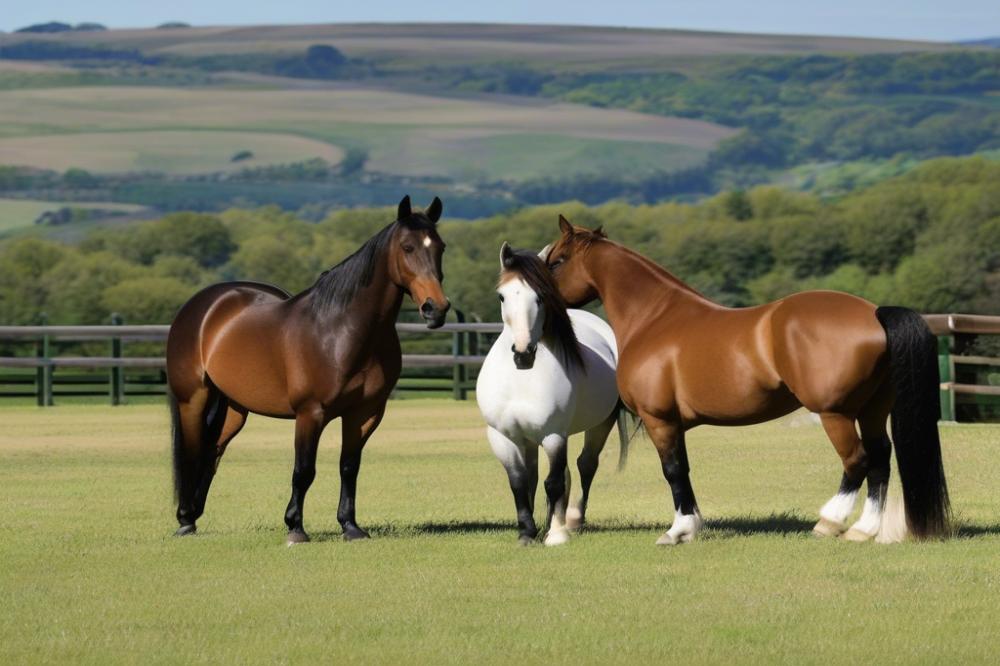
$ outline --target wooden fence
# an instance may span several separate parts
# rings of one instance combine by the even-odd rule
[[[73,383],[104,387],[112,405],[122,404],[127,395],[149,395],[163,392],[165,359],[159,356],[126,356],[124,350],[125,343],[164,342],[169,327],[158,325],[115,325],[100,326],[0,326],[0,341],[14,341],[33,345],[33,356],[0,356],[0,367],[30,370],[33,376],[14,379],[0,372],[0,386],[15,386],[15,391],[0,392],[0,396],[34,396],[41,407],[54,404],[57,383],[70,387]],[[1000,336],[1000,316],[952,315],[926,315],[925,319],[939,340],[939,363],[941,379],[941,407],[943,420],[1000,420],[1000,358],[978,354],[967,354],[979,336]],[[416,334],[451,335],[451,354],[403,354],[403,369],[428,368],[451,368],[450,382],[434,384],[416,377],[400,384],[400,389],[410,391],[449,390],[455,399],[464,400],[475,386],[469,369],[481,366],[486,348],[479,336],[499,333],[503,326],[498,323],[454,323],[433,331],[418,323],[399,323],[396,330],[403,336]],[[56,342],[104,343],[109,355],[66,356],[52,353]],[[101,376],[66,376],[57,380],[55,369],[106,370]],[[153,375],[128,378],[125,371],[144,371],[156,371]],[[67,388],[64,395],[85,394]]]
[[[14,387],[13,391],[0,392],[0,397],[35,397],[39,406],[53,406],[59,384],[65,388],[61,395],[95,395],[92,387],[102,383],[112,405],[123,404],[126,395],[149,395],[163,393],[165,389],[165,358],[161,356],[128,356],[124,354],[125,343],[165,343],[169,327],[165,325],[132,325],[115,324],[92,326],[0,326],[0,341],[17,341],[34,346],[34,354],[29,356],[0,356],[0,368],[30,369],[33,377],[15,377],[0,375],[0,386]],[[478,352],[486,347],[480,341],[480,335],[500,333],[503,325],[496,323],[453,323],[434,330],[418,323],[397,323],[396,328],[403,338],[408,334],[434,334],[451,335],[451,354],[402,354],[403,370],[421,368],[451,368],[451,379],[446,385],[434,384],[425,378],[418,377],[400,385],[410,391],[450,390],[455,399],[464,400],[474,387],[468,368],[481,365],[485,357]],[[89,343],[102,342],[107,345],[108,356],[68,356],[52,353],[56,343]],[[107,370],[107,374],[101,377],[80,374],[58,377],[54,373],[58,369]],[[153,376],[133,377],[127,382],[126,371],[156,371]]]

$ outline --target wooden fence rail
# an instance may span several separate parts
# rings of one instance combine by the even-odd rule
[[[164,325],[131,325],[117,324],[94,326],[0,326],[0,340],[35,342],[35,356],[0,356],[0,367],[36,370],[34,391],[40,405],[52,405],[54,392],[53,371],[57,368],[108,369],[109,394],[112,404],[121,404],[125,394],[125,369],[149,369],[162,370],[166,365],[163,357],[129,357],[122,354],[123,342],[165,342],[169,328]],[[982,405],[1000,414],[1000,358],[962,355],[960,342],[978,336],[1000,336],[1000,316],[933,314],[924,316],[931,329],[939,338],[939,365],[941,377],[941,407],[943,420],[956,420],[959,406]],[[481,365],[485,357],[480,354],[479,335],[500,333],[503,324],[492,323],[449,323],[433,331],[418,323],[399,323],[395,326],[400,334],[439,334],[452,336],[452,354],[403,354],[403,368],[452,368],[451,390],[455,399],[465,399],[471,387],[468,369]],[[111,352],[109,356],[61,356],[50,353],[53,341],[68,342],[109,341]]]

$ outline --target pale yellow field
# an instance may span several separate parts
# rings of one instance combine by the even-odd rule
[[[335,164],[342,159],[344,150],[330,144],[293,135],[248,132],[200,131],[141,131],[129,132],[82,133],[0,139],[0,164],[64,170],[74,167],[83,167],[96,172],[121,172],[142,171],[186,174],[230,171],[271,164],[295,162],[316,158]],[[254,157],[233,163],[230,157],[243,150],[252,150]]]
[[[594,27],[455,24],[331,24],[240,27],[206,27],[166,30],[117,30],[96,35],[81,33],[58,35],[59,40],[102,43],[143,50],[149,53],[171,53],[189,55],[278,51],[301,51],[315,43],[331,43],[352,57],[364,57],[433,60],[460,58],[465,61],[508,59],[525,61],[542,59],[556,63],[577,64],[637,61],[677,56],[835,52],[863,53],[907,51],[952,48],[944,43],[799,35],[772,35]],[[11,40],[25,39],[30,36],[13,35]]]
[[[523,149],[511,171],[515,177],[550,160],[552,169],[583,162],[594,143],[621,142],[624,152],[652,168],[672,169],[697,163],[719,140],[733,135],[736,130],[707,122],[544,101],[494,98],[460,99],[398,92],[343,83],[322,89],[268,90],[135,87],[87,87],[0,91],[0,164],[23,164],[58,169],[74,166],[100,171],[157,170],[187,173],[228,169],[230,155],[245,148],[257,153],[259,163],[299,161],[318,156],[336,162],[341,158],[340,146],[359,146],[368,150],[370,169],[396,174],[468,177],[468,165],[453,158],[487,150],[482,162],[488,169],[492,162],[506,160],[504,137],[517,137]],[[531,137],[556,137],[558,145],[550,150],[550,142],[532,147]]]
[[[43,212],[54,211],[67,206],[76,208],[112,210],[128,213],[134,213],[144,210],[144,206],[107,202],[72,202],[6,199],[0,198],[0,231],[5,231],[16,228],[30,226]]]

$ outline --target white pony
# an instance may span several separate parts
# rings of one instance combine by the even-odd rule
[[[506,242],[501,248],[501,276],[497,287],[504,329],[485,359],[477,380],[476,395],[479,407],[488,425],[487,436],[493,451],[507,471],[517,511],[521,544],[532,543],[538,533],[533,516],[538,476],[538,445],[546,451],[551,470],[544,484],[548,502],[548,532],[543,542],[547,545],[564,544],[569,538],[569,531],[583,524],[591,482],[598,466],[598,457],[617,418],[620,403],[616,382],[617,346],[611,327],[597,316],[581,310],[567,310],[545,265],[534,253],[514,252]],[[577,462],[581,478],[582,496],[576,508],[567,508],[571,483],[567,462],[567,437],[578,432],[586,432],[583,450]],[[622,460],[626,454],[627,438],[623,443]]]

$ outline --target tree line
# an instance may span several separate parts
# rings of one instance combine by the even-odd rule
[[[906,174],[832,200],[770,186],[725,192],[697,203],[630,204],[614,202],[594,207],[577,201],[532,207],[473,221],[443,221],[439,228],[448,245],[444,269],[448,295],[471,319],[496,320],[497,306],[494,291],[500,244],[505,240],[520,248],[540,248],[556,237],[558,212],[587,227],[603,224],[610,237],[649,256],[710,297],[729,306],[753,305],[807,288],[832,288],[857,294],[882,304],[901,304],[927,312],[1000,313],[1000,189],[1000,164],[977,158],[945,158],[928,161]],[[211,214],[183,212],[131,226],[96,229],[75,245],[31,235],[0,240],[0,323],[34,324],[44,312],[51,324],[105,323],[114,311],[134,323],[168,323],[180,305],[200,287],[220,280],[247,279],[274,283],[294,292],[308,287],[322,271],[346,257],[392,218],[392,208],[342,209],[314,223],[272,206]]]

